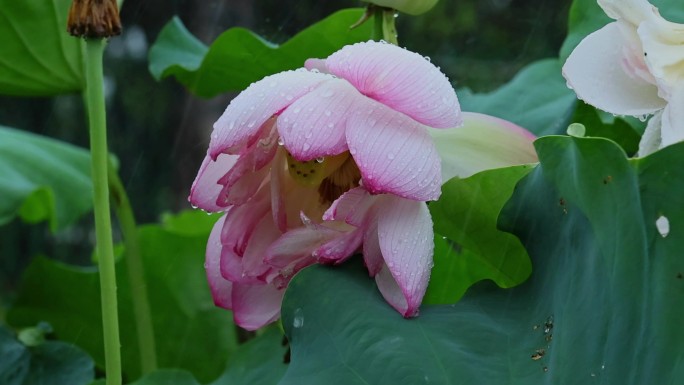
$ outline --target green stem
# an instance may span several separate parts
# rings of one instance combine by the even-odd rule
[[[375,7],[373,14],[374,24],[371,39],[377,41],[384,39],[383,28],[383,9],[379,7]]]
[[[395,28],[396,11],[391,9],[384,9],[382,13],[382,26],[383,40],[391,44],[398,45],[398,41],[396,27]]]
[[[115,169],[110,162],[109,175],[109,186],[115,211],[117,215],[123,236],[126,253],[125,258],[129,280],[138,340],[138,347],[140,355],[142,374],[154,371],[157,367],[156,347],[147,287],[145,281],[144,269],[134,214],[124,187]]]
[[[374,23],[372,35],[372,40],[377,40],[375,41],[383,40],[388,43],[398,45],[397,33],[395,26],[395,19],[396,11],[389,8],[379,7],[375,7],[374,12],[373,10]]]
[[[103,39],[87,39],[85,43],[86,59],[85,63],[86,73],[86,94],[90,133],[91,159],[96,238],[96,251],[99,258],[99,267],[106,368],[106,385],[121,385],[122,381],[118,312],[115,264],[114,258],[108,187],[108,158],[105,105],[103,86],[103,70],[102,59],[104,44]]]

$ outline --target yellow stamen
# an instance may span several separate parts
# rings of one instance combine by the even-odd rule
[[[291,154],[287,153],[288,170],[291,177],[300,184],[309,187],[318,187],[318,191],[321,203],[325,204],[329,204],[335,200],[345,192],[359,185],[361,174],[349,152],[345,152],[338,155],[306,161],[299,161],[293,158]]]
[[[305,161],[298,161],[289,153],[287,153],[287,161],[289,173],[292,178],[299,183],[305,186],[314,187],[320,185],[323,180],[328,177],[346,161],[349,156],[348,152],[342,154],[328,157]]]

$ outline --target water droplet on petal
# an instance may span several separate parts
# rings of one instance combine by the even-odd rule
[[[284,141],[282,137],[279,137],[277,143],[278,141],[278,145],[282,146],[284,145]]]
[[[314,160],[318,163],[323,163],[325,159],[324,157],[319,157]]]

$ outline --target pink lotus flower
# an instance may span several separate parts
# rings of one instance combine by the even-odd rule
[[[389,44],[369,42],[345,47],[324,60],[308,60],[304,69],[276,74],[254,83],[232,101],[214,126],[208,153],[193,185],[190,197],[191,204],[211,212],[222,211],[226,214],[217,222],[208,241],[206,267],[212,294],[217,305],[232,310],[237,324],[247,329],[255,329],[278,319],[285,286],[296,272],[313,263],[339,264],[358,251],[362,251],[365,263],[385,299],[405,318],[416,315],[426,289],[432,264],[433,242],[432,222],[425,202],[439,198],[442,181],[440,159],[427,127],[454,128],[462,123],[458,100],[446,77],[422,56]],[[524,136],[525,152],[531,147],[529,137]],[[483,125],[491,132],[497,131],[490,122]]]
[[[639,155],[644,156],[668,145],[684,140],[684,109],[680,108],[684,100],[684,48],[684,25],[670,22],[661,17],[657,9],[645,0],[598,0],[599,4],[608,16],[616,20],[586,37],[569,56],[563,68],[563,74],[580,99],[602,110],[618,115],[627,115],[643,117],[653,113],[640,143]]]
[[[388,44],[369,42],[345,47],[325,60],[310,60],[306,69],[275,74],[253,84],[233,100],[215,125],[208,152],[191,191],[190,202],[208,211],[225,211],[226,215],[217,222],[208,242],[206,268],[213,296],[217,305],[233,310],[236,323],[248,329],[255,329],[277,319],[284,289],[294,272],[315,262],[339,263],[363,247],[366,263],[385,297],[404,316],[415,316],[428,282],[432,253],[432,223],[424,202],[439,198],[441,185],[439,156],[425,126],[444,128],[461,125],[459,105],[454,91],[445,76],[422,56]]]

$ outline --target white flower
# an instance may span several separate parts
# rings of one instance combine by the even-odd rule
[[[563,67],[564,76],[579,98],[599,109],[618,115],[628,115],[642,117],[652,114],[641,141],[638,156],[644,156],[661,148],[684,140],[684,25],[667,21],[659,14],[658,9],[645,0],[598,0],[599,4],[608,16],[616,20],[586,37],[573,51]]]

